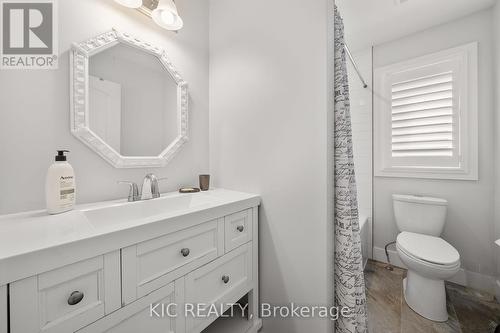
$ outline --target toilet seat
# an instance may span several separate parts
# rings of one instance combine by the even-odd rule
[[[459,261],[454,264],[448,265],[442,265],[429,262],[418,258],[407,252],[397,245],[397,251],[401,259],[406,265],[409,268],[417,269],[423,274],[427,276],[432,276],[436,277],[442,275],[449,275],[450,272],[456,273],[460,267],[461,263]]]
[[[457,250],[447,242],[441,238],[432,236],[408,232],[401,232],[397,238],[397,247],[406,255],[414,260],[425,263],[429,265],[444,268],[454,268],[458,265],[460,265],[460,256]]]

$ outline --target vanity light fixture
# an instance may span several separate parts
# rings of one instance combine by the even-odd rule
[[[114,1],[126,7],[135,9],[139,8],[143,5],[143,1],[141,0],[116,0]]]
[[[163,28],[169,30],[175,31],[180,30],[183,26],[183,20],[179,15],[174,0],[160,0],[157,7],[152,11],[151,15],[154,22]]]
[[[152,18],[155,23],[166,30],[177,31],[183,27],[183,21],[179,14],[174,0],[114,0],[118,3],[129,8],[133,8]]]

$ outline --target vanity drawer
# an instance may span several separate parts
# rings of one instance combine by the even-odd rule
[[[184,279],[181,278],[159,289],[107,316],[78,331],[78,333],[134,333],[138,332],[151,333],[185,333],[184,326],[183,305]],[[176,306],[170,307],[171,304],[178,305]]]
[[[119,250],[105,255],[86,260],[28,278],[14,282],[10,284],[10,321],[11,333],[33,333],[37,332],[54,333],[59,332],[63,333],[72,332],[89,324],[120,307],[120,263]]]
[[[224,230],[223,219],[218,219],[187,229],[131,246],[123,249],[122,256],[123,302],[127,304],[163,286],[197,268],[223,255]]]
[[[225,247],[226,253],[252,240],[252,232],[253,226],[252,209],[248,209],[225,217]]]
[[[224,312],[227,307],[226,304],[236,301],[246,294],[252,287],[252,241],[225,255],[217,260],[202,267],[188,274],[185,281],[185,300],[187,306],[193,306],[194,311],[199,308],[205,308],[208,312],[209,307],[214,303],[219,310],[221,305],[224,305]],[[197,318],[193,317],[189,311],[186,311],[186,331],[190,333],[200,332],[216,319],[216,316],[208,317],[201,316]],[[206,312],[202,311],[202,315]]]

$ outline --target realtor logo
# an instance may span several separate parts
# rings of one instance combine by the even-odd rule
[[[0,68],[5,69],[57,69],[58,61],[57,22],[56,0],[0,0],[1,10],[1,30],[2,28],[1,57]]]

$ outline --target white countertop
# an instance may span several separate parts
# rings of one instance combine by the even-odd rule
[[[214,189],[209,191],[191,194],[182,194],[175,192],[164,194],[158,199],[131,203],[121,200],[81,205],[76,206],[74,210],[56,215],[48,215],[45,210],[27,212],[0,216],[0,286],[14,278],[19,278],[29,273],[20,273],[17,266],[33,264],[44,258],[39,255],[50,253],[56,253],[63,263],[68,261],[87,258],[153,238],[165,233],[191,226],[200,220],[204,222],[214,218],[259,205],[261,198],[257,195],[221,189]],[[112,209],[129,209],[141,204],[147,205],[136,211],[150,211],[150,207],[157,208],[143,217],[130,215],[123,218],[114,218]],[[173,200],[196,200],[196,205],[189,204],[172,209],[160,209]],[[66,253],[71,250],[70,244],[79,244],[74,253]],[[95,210],[100,214],[99,219],[91,220]],[[47,265],[37,263],[41,270]],[[30,260],[22,262],[25,257]]]

